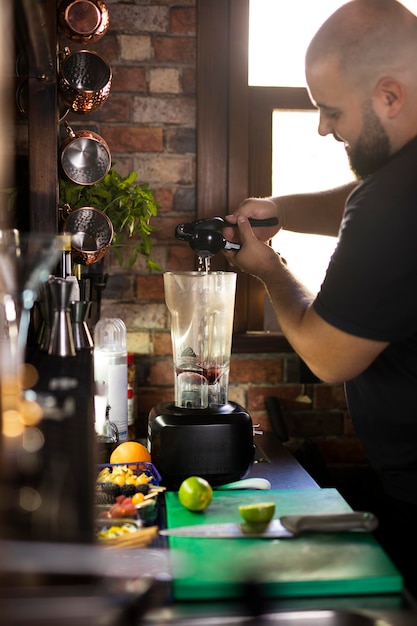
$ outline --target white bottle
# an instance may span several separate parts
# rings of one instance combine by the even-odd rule
[[[96,323],[94,334],[94,376],[96,383],[107,386],[107,405],[109,409],[109,418],[117,427],[119,435],[119,442],[128,441],[128,412],[127,389],[128,380],[126,334],[126,327],[123,321],[117,318],[103,318]]]

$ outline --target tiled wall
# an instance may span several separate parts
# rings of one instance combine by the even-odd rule
[[[88,128],[98,131],[109,144],[115,167],[122,175],[136,169],[139,182],[149,183],[161,205],[159,216],[153,223],[158,229],[154,236],[154,257],[164,269],[194,269],[194,255],[186,245],[176,241],[173,234],[176,224],[193,219],[195,213],[196,105],[196,0],[107,0],[111,23],[110,30],[102,40],[90,47],[103,54],[112,66],[114,78],[110,97],[100,111],[90,118]],[[354,434],[346,408],[342,386],[308,384],[304,392],[312,402],[301,402],[296,399],[304,391],[300,382],[298,359],[294,353],[278,353],[233,355],[231,365],[230,398],[248,408],[254,421],[265,430],[271,429],[264,403],[265,396],[279,396],[291,439],[289,445],[295,450],[306,440],[316,442],[329,466],[340,470],[365,463],[362,450]],[[128,331],[128,347],[135,355],[138,398],[137,409],[137,435],[145,436],[148,411],[155,403],[173,400],[173,372],[168,314],[164,304],[162,276],[158,274],[147,275],[140,260],[130,272],[123,271],[110,252],[105,262],[109,277],[102,305],[102,316],[120,317],[125,321]]]

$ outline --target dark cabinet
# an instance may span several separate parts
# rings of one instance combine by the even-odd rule
[[[15,43],[16,53],[16,104],[21,113],[15,124],[26,130],[26,139],[16,150],[15,181],[20,195],[18,223],[23,223],[28,230],[39,232],[57,232],[58,224],[58,142],[57,138],[58,124],[57,90],[57,0],[16,0],[14,4]]]

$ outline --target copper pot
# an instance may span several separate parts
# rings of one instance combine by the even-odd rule
[[[70,40],[82,43],[88,43],[99,40],[107,31],[109,26],[109,13],[107,8],[102,0],[63,0],[59,6],[58,13],[58,22],[65,36]]]
[[[77,184],[87,186],[92,185],[102,180],[107,174],[111,166],[111,156],[109,148],[105,141],[100,135],[88,130],[82,130],[74,132],[70,126],[66,124],[67,132],[69,136],[63,143],[61,147],[60,158],[62,170],[68,179]]]
[[[97,110],[108,98],[110,91],[112,79],[112,71],[107,61],[95,52],[84,50],[76,51],[71,53],[67,47],[63,54],[59,74],[59,89],[62,100],[73,112],[86,113]]]
[[[74,262],[81,264],[88,265],[94,264],[104,257],[111,244],[113,237],[113,226],[111,221],[105,213],[94,207],[82,207],[70,212],[64,223],[64,232],[71,234],[71,241],[72,255]]]

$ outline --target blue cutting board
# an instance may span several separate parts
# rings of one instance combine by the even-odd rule
[[[169,545],[172,550],[173,592],[176,600],[235,598],[242,595],[245,584],[254,581],[262,583],[265,594],[270,596],[288,597],[391,593],[400,593],[402,589],[402,577],[371,534],[359,532],[325,533],[306,535],[291,539],[218,539],[169,537]],[[352,509],[335,489],[309,489],[304,490],[287,490],[214,492],[211,504],[204,512],[194,513],[187,510],[180,503],[176,492],[165,493],[168,528],[193,524],[241,521],[238,505],[272,500],[276,505],[275,517],[288,514],[348,513]]]

